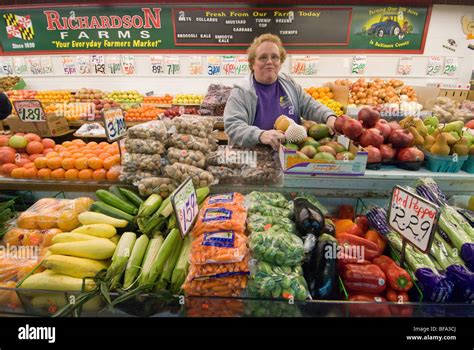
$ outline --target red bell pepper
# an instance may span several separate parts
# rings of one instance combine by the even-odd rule
[[[356,249],[354,250],[360,249],[359,251],[361,256],[357,257],[363,259],[370,260],[381,255],[381,253],[377,244],[364,238],[349,234],[343,233],[336,237],[340,245],[345,249]]]
[[[377,244],[382,255],[386,247],[386,241],[384,237],[380,234],[374,230],[370,230],[366,232],[365,237],[367,239]]]
[[[387,277],[387,281],[389,286],[396,291],[400,292],[404,292],[408,291],[413,287],[413,283],[411,278],[407,271],[402,268],[395,263],[390,257],[381,255],[380,257],[373,259],[373,263],[380,267],[384,272]]]
[[[357,292],[378,294],[383,292],[386,287],[386,278],[384,273],[377,265],[371,264],[366,265],[352,264],[342,265],[341,277],[347,290],[351,292]]]
[[[365,235],[369,228],[369,222],[366,216],[364,215],[360,216],[358,216],[355,221],[355,222],[360,228],[363,236]]]
[[[349,301],[358,302],[368,302],[366,303],[351,303],[349,306],[349,312],[350,316],[366,317],[370,316],[374,317],[387,317],[391,316],[390,308],[388,304],[386,304],[386,299],[379,295],[366,293],[358,293],[349,295]]]
[[[386,290],[386,299],[391,302],[402,303],[400,304],[404,303],[409,302],[409,297],[407,293],[406,292],[402,292],[396,291],[389,287]]]

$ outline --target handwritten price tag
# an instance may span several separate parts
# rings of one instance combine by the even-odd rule
[[[427,70],[427,75],[437,75],[441,70],[443,58],[439,56],[430,56],[428,65]]]
[[[351,73],[354,74],[364,74],[365,69],[367,60],[367,56],[355,56],[353,59]]]
[[[44,122],[46,119],[45,114],[40,101],[38,100],[18,100],[13,102],[14,107],[21,121],[26,122]]]
[[[458,67],[458,58],[456,57],[446,57],[445,61],[443,74],[446,75],[451,76],[455,75],[456,72]]]
[[[439,208],[434,204],[421,197],[406,190],[399,186],[395,186],[392,193],[389,211],[389,225],[410,243],[425,253],[429,251],[432,243],[439,215]]]
[[[177,220],[179,230],[183,239],[189,232],[192,227],[197,216],[199,211],[197,200],[197,196],[190,176],[186,181],[179,186],[171,197],[171,203],[172,203]]]
[[[110,143],[120,138],[126,134],[126,124],[124,118],[123,113],[121,108],[114,107],[103,111],[104,124],[107,138]]]

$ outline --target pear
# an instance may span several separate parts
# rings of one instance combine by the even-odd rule
[[[427,118],[425,118],[424,123],[427,126],[431,126],[435,128],[437,128],[439,124],[439,121],[437,117],[435,116],[431,116]]]
[[[428,135],[428,129],[427,127],[420,118],[416,118],[415,121],[415,127],[417,131],[418,131],[420,135],[424,137],[427,135]]]
[[[448,146],[446,135],[450,135],[447,133],[441,133],[436,139],[435,143],[431,146],[430,151],[432,153],[438,155],[449,155],[451,150],[450,149],[449,144]]]
[[[414,137],[414,145],[423,145],[424,143],[424,138],[418,131],[414,126],[409,126],[408,129],[410,132]]]
[[[425,150],[430,151],[431,148],[434,144],[436,140],[432,135],[427,135],[424,142],[423,147]]]
[[[461,134],[462,130],[464,126],[464,122],[462,121],[453,121],[455,122],[451,122],[445,125],[443,129],[444,132],[455,132],[459,134]]]
[[[442,132],[441,134],[445,136],[447,144],[450,146],[454,145],[455,143],[459,141],[459,138],[455,138],[452,133],[448,132]]]
[[[457,155],[459,156],[465,156],[469,154],[468,140],[464,137],[462,137],[452,148],[453,153],[459,154]]]
[[[469,155],[474,156],[474,145],[471,145],[469,149]]]

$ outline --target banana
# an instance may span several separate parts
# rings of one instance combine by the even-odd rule
[[[51,270],[57,273],[73,277],[79,278],[90,277],[94,277],[99,271],[103,269],[107,269],[108,265],[106,262],[84,258],[80,258],[76,257],[61,255],[51,255],[43,260],[43,264],[46,268]]]

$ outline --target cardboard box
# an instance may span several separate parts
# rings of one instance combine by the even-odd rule
[[[471,101],[474,101],[474,91],[470,91],[467,99]]]
[[[279,155],[282,168],[285,174],[318,175],[347,176],[364,176],[368,157],[368,152],[364,151],[359,151],[357,152],[354,160],[339,160],[328,162],[311,159],[303,159],[298,157],[295,150],[291,150],[283,146],[280,146]]]
[[[337,85],[332,82],[329,82],[323,85],[327,87],[331,88],[331,92],[333,93],[333,100],[334,100],[342,104],[344,108],[345,111],[346,109],[348,104],[349,96],[349,87],[344,85]]]
[[[467,99],[470,91],[469,90],[451,89],[440,89],[439,95],[437,96],[442,97],[447,97],[455,101],[460,102],[461,102]]]
[[[62,135],[69,132],[70,130],[67,120],[62,116],[58,116],[53,113],[46,113],[46,122],[24,122],[19,119],[18,116],[10,116],[5,120],[8,125],[11,132],[35,133],[42,137],[52,137]]]

